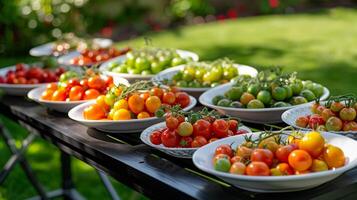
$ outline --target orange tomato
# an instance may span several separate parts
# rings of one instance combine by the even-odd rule
[[[287,163],[280,163],[276,166],[276,170],[277,168],[282,174],[283,175],[291,175],[295,172],[294,171]]]
[[[291,152],[288,158],[289,165],[297,171],[304,171],[310,168],[312,164],[312,159],[309,153],[303,150],[295,150]]]
[[[144,99],[145,102],[150,96],[150,93],[148,92],[143,92],[145,93],[141,93],[140,96],[140,97]]]
[[[57,83],[49,83],[48,85],[47,83],[46,89],[48,90],[52,90],[53,91],[57,90],[58,86],[57,88]]]
[[[299,145],[299,149],[307,151],[312,157],[317,158],[322,152],[324,148],[325,142],[324,138],[323,138],[319,132],[313,131],[304,135],[304,136],[300,141],[298,147]]]
[[[108,87],[110,85],[113,84],[113,77],[111,76],[106,76],[104,79],[105,82]]]
[[[99,95],[96,99],[96,103],[101,106],[107,111],[109,111],[110,107],[110,106],[105,103],[105,95]]]
[[[145,112],[141,112],[137,115],[137,119],[142,119],[151,117],[150,116],[150,114],[149,113],[144,111]]]
[[[155,96],[151,96],[146,100],[145,104],[146,108],[150,113],[154,113],[160,108],[161,104],[161,99],[160,101],[159,97]]]
[[[83,99],[86,100],[94,99],[98,97],[100,94],[100,92],[98,90],[94,89],[89,89],[85,91]]]
[[[263,162],[257,161],[252,161],[246,168],[246,174],[252,176],[269,176],[270,174],[270,170],[267,164]]]
[[[323,153],[322,155],[324,160],[330,169],[331,168],[338,168],[344,166],[345,162],[345,158],[344,153],[340,148],[332,145],[326,145],[328,146],[324,148]]]
[[[151,94],[160,98],[161,100],[163,95],[163,90],[161,88],[155,87],[156,88],[152,88],[150,92],[151,92]]]
[[[107,118],[111,120],[113,120],[113,117],[116,110],[115,109],[111,109],[108,114]]]
[[[320,171],[324,171],[328,170],[328,166],[324,161],[316,159],[314,159],[312,163],[311,170],[311,171],[316,172]]]
[[[91,88],[99,90],[105,89],[106,85],[106,82],[98,75],[91,77],[88,79],[88,86]]]
[[[83,115],[85,119],[92,120],[97,120],[102,119],[106,117],[106,114],[104,108],[97,104],[93,104],[88,107],[84,109]]]
[[[54,92],[53,90],[46,89],[41,95],[41,99],[44,100],[51,100],[52,98],[52,96]]]
[[[55,91],[54,92],[51,99],[53,101],[65,101],[66,99],[66,94],[65,90],[61,89]]]
[[[70,101],[77,101],[82,99],[84,93],[84,89],[80,86],[75,86],[71,88],[69,92],[69,97]]]
[[[117,110],[122,109],[128,109],[129,105],[128,107],[128,102],[124,99],[120,99],[119,101],[115,102],[113,108]]]
[[[172,92],[165,92],[163,95],[163,103],[165,103],[171,105],[175,103],[176,98],[174,93]]]
[[[144,105],[145,107],[144,103],[145,104],[143,99],[137,94],[133,94],[133,95],[129,97],[128,101],[128,105],[130,109],[133,113],[137,114],[144,110]]]
[[[130,111],[129,111],[125,109],[120,109],[115,111],[113,116],[113,120],[127,120],[131,119],[131,115]]]

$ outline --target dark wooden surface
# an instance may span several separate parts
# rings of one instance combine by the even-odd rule
[[[69,119],[66,114],[49,111],[42,106],[20,97],[4,96],[0,98],[0,113],[15,120],[19,120],[29,125],[38,131],[42,137],[56,145],[60,149],[89,164],[96,168],[101,169],[119,181],[140,192],[153,199],[202,199],[206,200],[213,199],[269,199],[273,198],[286,199],[309,199],[313,198],[322,199],[335,199],[340,198],[353,199],[357,199],[357,169],[353,169],[333,181],[313,189],[297,192],[273,194],[275,193],[258,193],[246,191],[226,184],[218,183],[223,181],[199,170],[195,167],[190,159],[180,159],[169,156],[147,146],[141,143],[139,137],[140,133],[122,135],[108,134],[93,129],[89,129]]]

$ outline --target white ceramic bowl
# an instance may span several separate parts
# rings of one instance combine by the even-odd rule
[[[357,166],[357,154],[355,153],[357,150],[357,141],[354,140],[347,137],[331,133],[323,133],[323,135],[327,141],[329,143],[339,147],[343,150],[346,157],[347,162],[345,166],[332,170],[321,172],[316,172],[302,175],[280,176],[271,176],[267,177],[263,176],[254,176],[238,175],[216,171],[213,167],[212,160],[216,148],[222,144],[233,144],[233,148],[245,141],[243,135],[234,136],[218,140],[202,147],[195,152],[193,156],[193,162],[198,168],[210,174],[214,175],[235,186],[246,190],[258,192],[286,192],[303,190],[315,187],[332,180],[336,178],[345,172]],[[252,135],[256,136],[260,133],[251,133]]]
[[[222,85],[221,85],[211,89],[203,93],[199,98],[199,102],[204,105],[211,108],[215,109],[220,112],[234,117],[239,117],[241,120],[249,122],[262,124],[267,123],[277,123],[282,122],[281,115],[283,112],[295,106],[272,108],[253,109],[241,108],[235,108],[218,106],[213,104],[212,101],[213,97],[218,95],[222,95],[232,87],[233,83],[227,83]],[[329,94],[329,90],[324,87],[324,93],[319,100],[324,100],[328,98]]]
[[[149,80],[153,78],[155,76],[153,75],[146,75],[136,74],[120,73],[116,73],[109,70],[109,64],[113,62],[121,63],[125,61],[126,59],[126,55],[122,55],[122,56],[117,57],[109,60],[100,65],[100,70],[105,74],[110,75],[114,77],[118,76],[121,77],[125,78],[131,82],[138,80]],[[199,60],[199,56],[196,54],[192,52],[183,50],[176,50],[177,53],[183,58],[192,58],[193,61],[197,61]]]
[[[38,57],[47,56],[51,56],[53,53],[53,49],[55,45],[55,43],[54,42],[50,42],[33,48],[29,50],[31,51],[28,53],[32,56]],[[111,39],[103,38],[95,38],[94,37],[93,42],[104,48],[109,46],[112,45],[112,41]]]
[[[90,100],[70,101],[54,101],[42,100],[41,97],[42,93],[46,90],[46,85],[39,87],[31,90],[27,95],[29,99],[33,100],[43,105],[52,110],[57,110],[55,111],[66,113],[70,110],[76,106],[86,102],[89,102]],[[120,78],[116,77],[118,78],[113,79],[113,81],[117,86],[120,82],[120,84],[129,85],[128,81],[126,79]]]
[[[175,67],[169,68],[161,72],[153,77],[153,80],[156,81],[171,80],[174,75],[180,71],[183,70],[186,65],[181,65]],[[235,67],[238,69],[239,75],[248,75],[255,78],[258,73],[256,69],[252,67],[244,65],[236,64],[234,64],[234,68]],[[190,88],[178,87],[179,90],[182,91],[186,92],[191,95],[198,98],[202,93],[210,89],[211,89],[211,87],[207,88]]]
[[[296,125],[295,122],[297,118],[303,116],[311,115],[313,114],[310,109],[310,106],[312,105],[302,105],[290,109],[284,112],[281,117],[283,121],[284,122],[289,125],[299,129],[309,131],[313,129],[307,128],[303,128]],[[357,139],[357,131],[328,131],[330,132],[344,135],[350,137],[354,139]],[[323,104],[325,102],[319,102]]]
[[[0,83],[0,90],[3,90],[6,94],[11,95],[20,96],[24,96],[31,90],[35,88],[43,86],[47,84],[48,83],[30,84],[14,84]],[[5,76],[7,72],[11,70],[15,70],[17,68],[14,66],[8,66],[10,67],[1,68],[0,71],[0,76]],[[41,66],[40,64],[39,66]]]
[[[166,128],[166,124],[165,122],[161,122],[161,123],[153,125],[149,127],[142,132],[140,136],[141,141],[148,145],[165,153],[172,156],[182,158],[192,158],[193,153],[199,148],[172,148],[166,147],[163,145],[162,144],[158,145],[151,143],[150,138],[151,133],[156,130],[163,128]],[[244,126],[240,126],[239,129],[241,129],[245,130],[249,132],[252,132],[248,127]]]
[[[139,132],[154,124],[158,123],[164,120],[164,118],[153,117],[142,119],[120,120],[87,120],[83,118],[83,113],[84,109],[93,104],[94,100],[86,103],[79,105],[75,107],[69,111],[68,116],[72,119],[88,127],[94,128],[105,132],[116,133],[132,133]],[[192,109],[197,103],[196,99],[190,96],[190,104],[185,108],[183,110],[187,111]]]

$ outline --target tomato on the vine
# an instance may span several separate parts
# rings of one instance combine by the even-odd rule
[[[187,107],[190,103],[190,98],[188,94],[184,92],[179,92],[175,94],[176,98],[176,100],[175,98],[177,104],[180,105],[181,108],[183,108]]]
[[[156,144],[154,145],[158,145],[162,143],[161,140],[161,132],[157,131],[153,131],[155,132],[151,133],[150,138],[151,143]]]
[[[180,142],[179,140],[179,145],[180,147],[189,148],[192,146],[192,141],[193,141],[192,137],[188,136],[184,136],[186,137],[181,137]]]
[[[217,138],[223,138],[228,136],[229,125],[225,120],[221,119],[219,119],[215,120],[212,124],[212,130]]]
[[[193,134],[195,137],[198,136],[202,136],[207,140],[209,140],[211,137],[211,125],[208,121],[201,119],[197,121],[193,124]]]
[[[283,146],[277,149],[275,153],[276,158],[281,162],[287,163],[288,161],[288,157],[291,152],[296,149],[297,149],[296,146],[292,145],[285,145],[287,146]]]
[[[273,154],[270,150],[266,149],[254,149],[251,155],[250,160],[253,161],[258,161],[266,163],[269,166],[271,166],[273,162],[274,155]]]
[[[234,156],[233,155],[233,152],[230,146],[226,144],[224,144],[219,146],[218,146],[215,151],[215,155],[221,154],[225,154],[229,156],[230,157]]]
[[[179,143],[180,139],[175,132],[176,131],[171,130],[167,129],[169,130],[165,130],[162,134],[161,132],[161,140],[163,145],[167,147],[177,147]]]
[[[231,120],[233,119],[229,120],[228,119],[229,129],[229,130],[233,131],[234,134],[238,129],[239,122],[236,120]]]
[[[166,118],[166,127],[170,129],[170,130],[174,130],[178,127],[179,123],[178,119],[174,117],[170,116],[171,117]]]

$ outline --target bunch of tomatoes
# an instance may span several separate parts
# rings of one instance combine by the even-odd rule
[[[183,69],[178,72],[173,76],[170,84],[172,84],[178,87],[188,87],[193,88],[210,87],[214,87],[219,85],[223,83],[229,82],[234,77],[238,76],[238,69],[234,65],[232,61],[225,59],[220,59],[210,63],[204,62],[196,62],[187,64]]]
[[[15,84],[33,84],[44,83],[57,82],[59,78],[60,75],[64,72],[65,72],[64,68],[60,67],[53,71],[39,67],[35,66],[26,67],[25,64],[19,63],[20,64],[16,64],[16,69],[14,70],[9,70],[4,77],[0,75],[0,83]]]
[[[273,136],[259,141],[252,141],[248,140],[243,144],[233,150],[231,146],[226,144],[218,146],[215,150],[213,161],[214,169],[218,171],[231,173],[234,174],[254,176],[273,176],[296,175],[329,170],[341,167],[345,165],[346,159],[343,152],[339,147],[326,143],[325,140],[319,132],[314,131],[306,134],[299,138],[291,135],[289,135],[287,144],[279,143],[280,140]]]
[[[81,78],[80,75],[73,71],[69,71],[61,75],[59,83],[51,83],[46,86],[46,90],[42,93],[41,98],[42,100],[55,101],[75,101],[96,99],[99,96],[106,93],[106,92],[113,84],[113,78],[110,76],[101,77],[100,75],[87,73],[87,75]]]
[[[302,116],[298,117],[295,122],[297,126],[305,128],[309,128],[318,130],[323,131],[357,131],[357,104],[355,99],[346,105],[340,101],[332,101],[328,102],[324,105],[317,102],[311,105],[312,115]]]
[[[285,107],[293,105],[297,105],[309,102],[321,97],[324,92],[324,88],[322,85],[309,81],[302,81],[296,78],[296,73],[287,74],[283,74],[279,71],[275,72],[266,71],[262,71],[256,77],[238,76],[235,80],[236,83],[227,91],[222,95],[217,95],[212,99],[212,103],[219,106],[226,107],[242,108],[257,109],[275,107]]]
[[[117,49],[113,47],[109,48],[90,49],[86,49],[80,52],[82,54],[70,60],[70,63],[76,65],[88,65],[90,64],[102,62],[110,59],[124,54],[131,50],[130,49],[130,48]]]
[[[205,145],[218,139],[234,135],[243,134],[248,131],[242,129],[240,130],[238,129],[239,121],[232,119],[217,119],[213,117],[205,117],[196,121],[189,120],[182,115],[176,115],[168,114],[166,117],[166,128],[161,129],[155,131],[151,133],[150,138],[151,143],[158,145],[162,144],[166,147],[177,148],[175,147],[186,148],[197,148]]]
[[[174,89],[167,90],[155,86],[150,89],[142,90],[138,88],[143,86],[147,83],[137,82],[129,86],[122,86],[114,87],[105,95],[101,95],[96,99],[96,103],[91,105],[85,109],[83,115],[85,119],[94,120],[106,119],[111,120],[119,120],[142,119],[155,116],[155,113],[164,105],[169,106],[178,105],[182,108],[187,107],[190,103],[190,98],[188,94],[184,92],[180,92]]]

